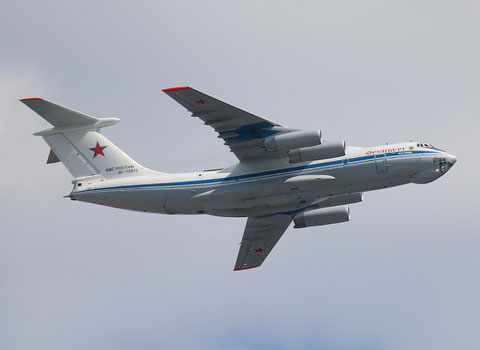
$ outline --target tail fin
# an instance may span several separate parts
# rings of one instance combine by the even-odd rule
[[[153,172],[137,163],[99,132],[100,128],[118,123],[120,120],[116,118],[95,118],[40,98],[28,98],[19,100],[26,105],[50,123],[54,127],[35,133],[34,135],[43,137],[51,149],[47,163],[53,163],[61,161],[74,178],[98,175],[108,178],[138,176]]]

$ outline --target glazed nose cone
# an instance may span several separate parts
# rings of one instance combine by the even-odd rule
[[[455,156],[448,154],[446,157],[447,162],[452,164],[450,165],[452,166],[456,163],[457,159]]]

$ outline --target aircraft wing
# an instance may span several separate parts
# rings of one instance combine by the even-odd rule
[[[263,141],[268,136],[296,130],[287,128],[281,125],[250,113],[207,95],[190,87],[184,87],[176,87],[162,90],[168,95],[192,113],[192,116],[200,118],[205,124],[211,126],[225,142],[240,161],[244,161],[259,158],[269,158],[282,157],[287,155],[285,150],[281,151],[266,152]]]
[[[292,220],[292,216],[283,214],[275,214],[266,216],[252,217],[248,218],[234,270],[241,270],[248,269],[260,266],[274,247],[285,231],[288,227]]]

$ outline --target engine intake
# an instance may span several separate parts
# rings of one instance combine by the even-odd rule
[[[328,142],[317,145],[312,147],[308,147],[290,150],[288,153],[290,159],[290,163],[294,163],[308,161],[319,160],[337,157],[344,156],[345,154],[346,145],[344,141],[338,141],[336,142]]]
[[[295,225],[294,228],[301,228],[313,226],[318,226],[338,223],[345,222],[350,220],[350,210],[348,206],[340,206],[342,207],[325,208],[306,211],[294,216],[294,221]]]
[[[267,150],[284,150],[313,146],[321,144],[321,130],[305,130],[303,131],[297,131],[273,136],[265,140],[264,144]]]

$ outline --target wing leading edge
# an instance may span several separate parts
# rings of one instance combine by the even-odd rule
[[[279,124],[263,118],[233,106],[187,86],[164,89],[163,91],[193,114],[191,116],[200,118],[205,124],[210,126],[218,133],[218,137],[223,139],[225,145],[227,145],[240,161],[246,161],[254,159],[276,158],[278,157],[287,156],[286,151],[266,152],[264,145],[264,139],[275,134],[288,132],[296,130],[287,128]]]

